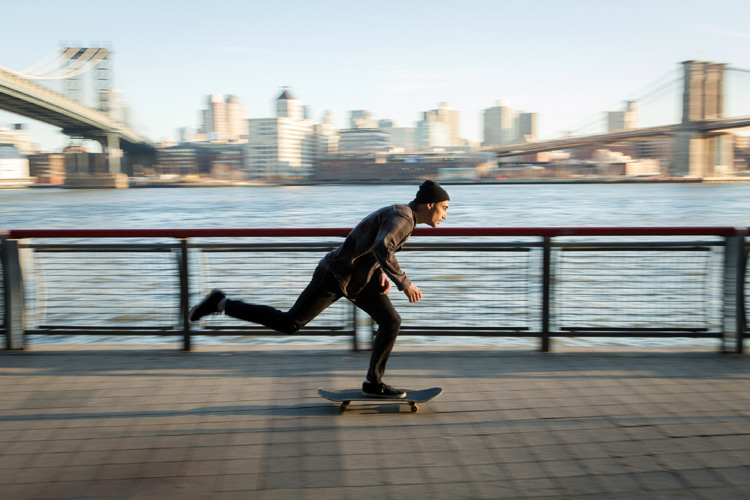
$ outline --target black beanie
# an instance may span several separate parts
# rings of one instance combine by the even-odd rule
[[[418,204],[437,203],[444,201],[450,200],[448,193],[437,183],[429,180],[426,180],[420,187],[415,198],[414,202]]]

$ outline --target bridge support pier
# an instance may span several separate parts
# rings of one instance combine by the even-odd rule
[[[115,134],[109,133],[106,137],[106,145],[103,144],[107,158],[107,166],[109,174],[118,174],[122,173],[121,165],[122,151],[120,148],[120,144],[119,137]]]
[[[115,134],[108,134],[96,138],[102,146],[104,155],[93,154],[94,162],[89,162],[88,157],[84,159],[83,165],[76,165],[75,167],[67,170],[64,188],[93,188],[97,189],[118,188],[129,188],[129,181],[127,175],[122,172],[121,160],[123,156],[120,146],[119,137]]]
[[[673,160],[673,173],[678,176],[683,176],[700,178],[727,175],[733,172],[734,157],[733,148],[733,135],[726,133],[700,133],[686,130],[676,133]]]

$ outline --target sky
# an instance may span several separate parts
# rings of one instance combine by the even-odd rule
[[[622,102],[676,75],[680,62],[693,59],[727,63],[733,67],[750,69],[750,3],[746,0],[591,0],[474,0],[288,1],[220,0],[207,1],[131,0],[125,2],[24,0],[4,2],[0,9],[0,66],[20,72],[42,60],[65,44],[91,46],[102,44],[113,48],[113,87],[121,91],[132,110],[133,128],[154,141],[175,137],[178,127],[199,127],[198,116],[209,94],[236,94],[244,103],[247,118],[273,117],[274,101],[284,87],[311,109],[316,124],[326,110],[332,110],[336,127],[348,128],[349,110],[370,109],[377,119],[394,119],[398,126],[414,126],[424,112],[446,102],[461,113],[461,137],[480,142],[482,111],[502,100],[519,111],[538,112],[538,136],[549,139],[622,107]],[[68,143],[58,129],[1,111],[0,124],[24,123],[41,149],[56,150]],[[738,74],[729,87],[735,114],[750,114],[750,73]],[[679,96],[666,90],[662,115],[674,116]],[[84,83],[90,92],[94,85],[91,74]]]

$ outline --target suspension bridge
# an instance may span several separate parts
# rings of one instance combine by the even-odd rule
[[[63,47],[32,67],[22,71],[16,71],[0,66],[0,109],[59,127],[65,135],[75,138],[90,139],[99,142],[107,156],[107,167],[109,174],[121,173],[121,159],[151,163],[156,151],[149,140],[113,115],[110,58],[111,52],[109,48]],[[92,72],[96,75],[97,99],[95,106],[88,106],[82,103],[81,77]],[[65,95],[36,82],[47,82],[60,81],[66,83]]]
[[[632,121],[615,130],[602,113],[577,125],[558,139],[502,145],[485,148],[501,157],[629,141],[666,140],[670,151],[670,173],[679,176],[705,177],[731,171],[733,164],[732,130],[750,127],[750,105],[744,114],[735,109],[727,113],[725,90],[730,75],[735,82],[734,94],[750,99],[750,71],[722,64],[702,61],[686,61],[625,100],[639,104],[639,110],[645,115],[649,109],[663,107],[666,100],[672,102],[679,111],[669,118],[648,126],[638,126]],[[127,161],[153,162],[154,147],[146,138],[112,115],[110,50],[106,48],[64,47],[25,71],[15,71],[0,66],[0,109],[60,127],[65,135],[99,141],[107,155],[109,173],[121,173],[121,159],[124,155]],[[81,76],[93,71],[97,84],[97,105],[88,106],[81,103]],[[65,94],[53,91],[37,82],[62,81],[66,84]]]
[[[484,148],[502,157],[509,157],[539,152],[569,149],[594,145],[604,146],[608,144],[626,141],[666,140],[671,151],[670,173],[679,176],[706,177],[731,172],[733,165],[733,130],[750,127],[750,106],[742,107],[742,101],[750,100],[750,70],[731,67],[725,64],[700,61],[685,61],[677,68],[669,72],[626,100],[629,106],[637,103],[638,107],[625,111],[638,112],[660,110],[659,118],[649,117],[651,121],[664,120],[668,123],[639,127],[635,125],[634,120],[621,122],[619,128],[613,126],[606,112],[580,122],[561,138],[542,141],[518,143]],[[733,79],[733,115],[727,116],[726,89],[730,75]],[[670,119],[664,109],[671,106],[677,108]]]

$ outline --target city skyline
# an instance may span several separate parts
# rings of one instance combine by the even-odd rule
[[[346,128],[350,110],[372,109],[375,120],[391,119],[401,127],[414,126],[423,113],[446,101],[461,114],[460,137],[473,141],[482,141],[482,112],[502,98],[517,110],[538,113],[539,138],[550,137],[593,115],[621,109],[623,100],[688,59],[714,60],[742,68],[750,67],[747,47],[750,35],[744,23],[750,8],[745,2],[722,0],[714,2],[668,2],[633,1],[625,7],[586,1],[525,3],[521,2],[381,2],[376,6],[350,5],[339,2],[288,2],[278,6],[219,1],[209,9],[196,2],[129,3],[128,9],[109,10],[94,2],[80,1],[59,5],[53,2],[16,3],[3,7],[8,19],[35,19],[32,23],[12,23],[0,33],[4,46],[14,48],[1,56],[0,65],[20,71],[40,61],[66,40],[75,39],[88,46],[92,40],[103,40],[113,48],[114,84],[132,109],[133,126],[153,140],[174,139],[180,127],[199,128],[195,112],[205,107],[206,94],[239,95],[245,106],[248,119],[273,117],[272,100],[285,85],[311,110],[313,122],[320,123],[324,111],[332,110],[336,129]],[[2,111],[0,123],[28,123],[33,140],[41,145],[65,141],[55,129]]]

